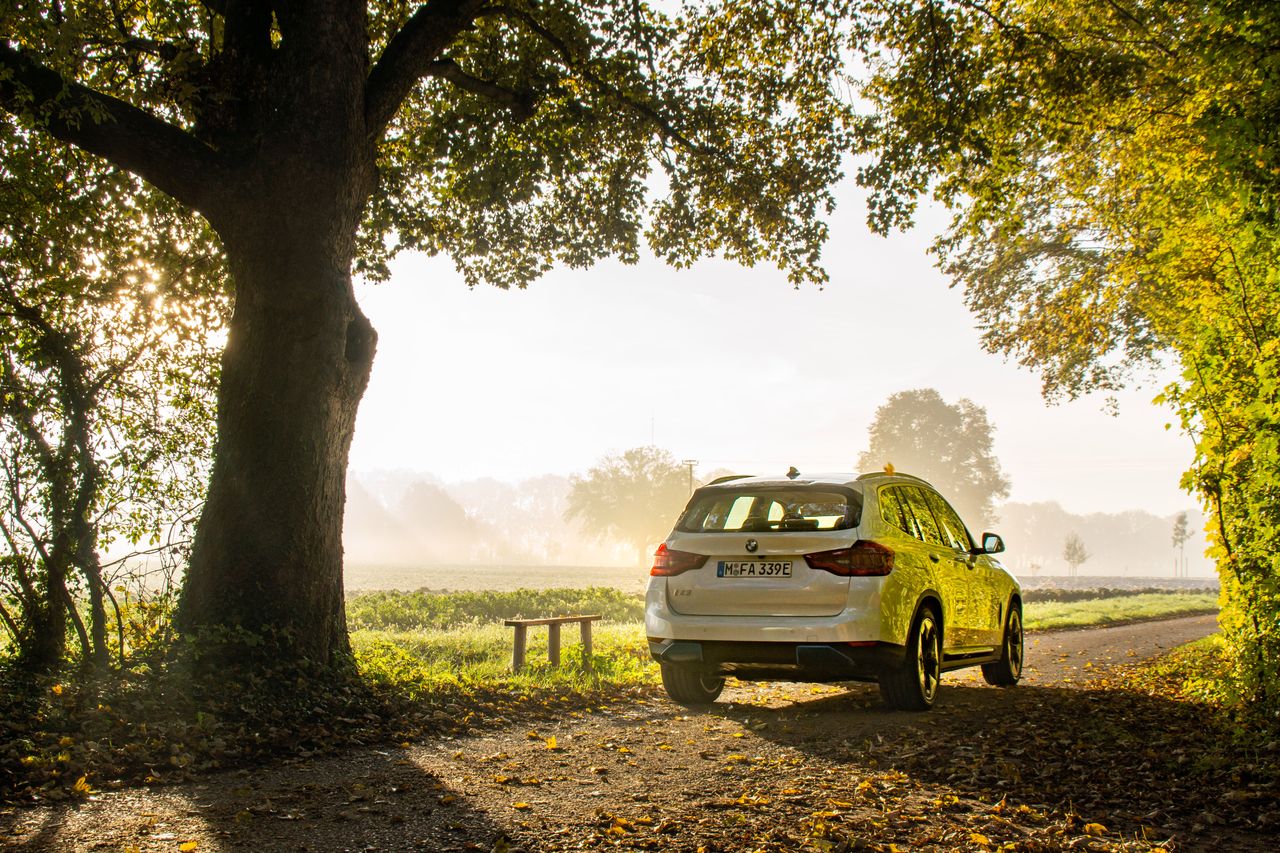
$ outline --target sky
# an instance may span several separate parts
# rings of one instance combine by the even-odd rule
[[[927,209],[917,229],[885,239],[869,233],[857,192],[844,188],[823,259],[832,280],[824,287],[793,287],[779,270],[710,260],[677,271],[650,257],[631,267],[608,260],[588,270],[555,269],[524,291],[466,287],[448,259],[404,254],[394,265],[390,283],[358,286],[359,301],[380,335],[369,391],[361,406],[351,456],[352,471],[396,470],[428,472],[449,481],[488,477],[511,481],[546,473],[582,473],[605,455],[651,442],[697,464],[699,473],[725,468],[744,473],[853,471],[876,409],[897,391],[932,386],[950,403],[965,397],[984,407],[995,428],[995,452],[1012,484],[1010,501],[1056,501],[1075,514],[1140,509],[1166,516],[1196,505],[1177,485],[1191,458],[1190,439],[1165,426],[1173,416],[1152,404],[1158,382],[1117,394],[1119,415],[1109,414],[1101,395],[1051,406],[1042,399],[1038,376],[982,349],[974,320],[926,250],[944,215]]]

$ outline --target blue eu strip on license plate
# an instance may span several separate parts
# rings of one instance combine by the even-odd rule
[[[717,567],[717,577],[737,578],[741,577],[746,578],[791,577],[792,573],[792,561],[719,561]]]

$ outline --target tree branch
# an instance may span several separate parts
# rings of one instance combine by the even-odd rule
[[[446,57],[430,64],[426,76],[448,80],[459,88],[495,102],[509,109],[517,121],[525,121],[534,114],[536,99],[532,92],[526,91],[520,92],[509,89],[491,81],[483,80],[472,76],[463,71],[457,63]]]
[[[207,215],[216,216],[229,177],[217,154],[188,133],[133,105],[66,79],[4,42],[0,42],[0,107],[18,116],[34,115],[38,124],[54,137],[98,155],[139,176],[182,203]]]
[[[11,636],[13,641],[20,644],[22,639],[21,632],[16,622],[5,607],[2,601],[0,601],[0,619],[5,625]]]
[[[611,85],[590,69],[588,57],[578,57],[564,40],[523,10],[501,5],[485,7],[484,14],[507,18],[517,21],[541,38],[560,56],[566,67],[576,73],[603,93],[650,123],[664,139],[692,153],[715,157],[723,157],[724,153],[712,146],[696,143],[673,125],[671,121],[650,105],[634,98]]]
[[[365,96],[365,116],[367,133],[371,139],[379,138],[398,110],[400,105],[420,80],[431,73],[431,68],[443,50],[447,48],[461,32],[469,29],[481,4],[480,0],[429,0],[416,11],[390,41],[367,77]]]

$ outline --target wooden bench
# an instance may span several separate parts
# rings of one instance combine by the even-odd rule
[[[528,627],[546,625],[548,629],[548,656],[551,667],[560,666],[560,627],[565,624],[576,623],[580,624],[584,671],[590,669],[593,650],[592,639],[592,622],[601,619],[601,615],[574,615],[568,616],[528,619],[514,619],[504,620],[504,624],[514,628],[514,642],[512,662],[512,669],[516,674],[523,668],[526,654]]]

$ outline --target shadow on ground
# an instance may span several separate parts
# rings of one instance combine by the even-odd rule
[[[190,784],[111,793],[76,804],[18,807],[0,815],[0,846],[36,851],[132,850],[151,851],[247,849],[269,851],[434,851],[491,850],[502,832],[484,813],[467,806],[464,794],[402,757],[403,750],[369,750],[317,760],[294,762],[209,776]]]
[[[1000,814],[1024,805],[1038,814],[1057,814],[1078,825],[1095,824],[1138,839],[1173,839],[1190,849],[1274,849],[1274,836],[1280,825],[1275,742],[1263,747],[1238,742],[1212,708],[1112,685],[1101,678],[1086,688],[1020,686],[1010,690],[946,682],[934,711],[920,714],[887,710],[874,686],[850,685],[849,690],[765,707],[752,703],[710,710],[711,715],[743,720],[763,738],[856,773],[899,770],[916,783],[974,801],[1003,805]]]

